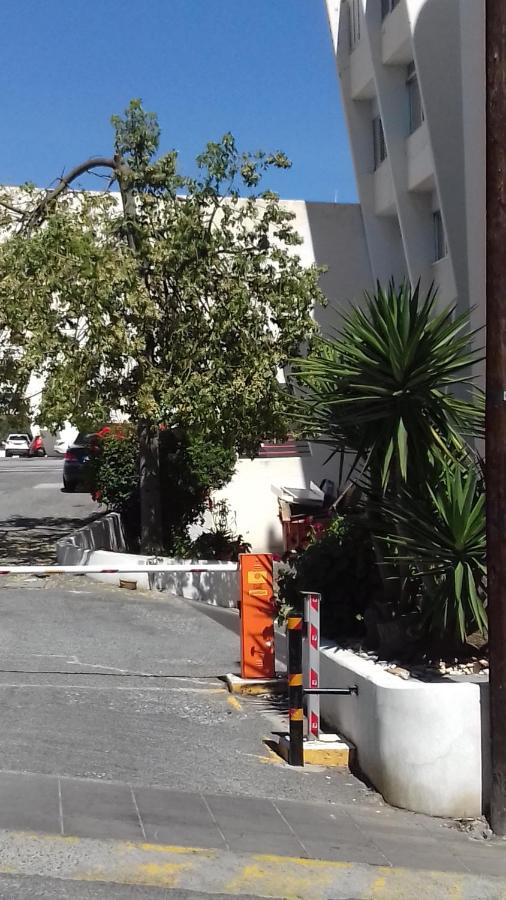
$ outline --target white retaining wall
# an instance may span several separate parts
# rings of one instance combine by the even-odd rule
[[[239,575],[237,571],[230,571],[227,563],[223,571],[149,573],[149,560],[154,561],[154,557],[126,553],[124,536],[119,515],[111,513],[92,522],[63,539],[57,542],[57,560],[59,564],[74,565],[94,565],[119,569],[123,565],[139,567],[139,574],[92,574],[86,576],[98,581],[119,585],[120,579],[136,582],[139,589],[167,591],[189,599],[229,608],[237,607],[239,598]],[[172,558],[156,557],[156,564],[175,564],[179,561]],[[198,561],[204,568],[207,561]]]
[[[463,818],[480,816],[487,807],[490,794],[490,774],[488,700],[488,685],[447,679],[429,682],[403,679],[386,671],[372,661],[324,641],[320,653],[320,684],[322,688],[340,688],[358,685],[358,696],[321,695],[321,716],[331,727],[352,741],[357,749],[359,767],[389,804],[429,815]],[[286,657],[286,637],[279,635],[276,649],[282,659]]]

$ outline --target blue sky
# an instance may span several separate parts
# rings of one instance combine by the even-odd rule
[[[284,150],[293,162],[292,170],[271,175],[269,186],[286,198],[349,202],[357,198],[323,0],[120,0],[2,0],[0,14],[0,93],[2,100],[2,139],[0,143],[0,183],[15,184],[30,180],[45,186],[64,170],[96,153],[109,153],[113,134],[109,122],[111,114],[123,111],[131,97],[142,97],[145,107],[158,113],[162,130],[162,149],[177,148],[186,171],[207,141],[217,139],[229,129],[242,149]]]

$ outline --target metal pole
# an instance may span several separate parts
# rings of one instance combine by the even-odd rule
[[[487,540],[490,673],[490,702],[492,769],[492,787],[490,819],[495,834],[506,835],[506,596],[506,394],[506,103],[506,0],[486,0],[487,103],[487,263],[486,426]]]
[[[319,676],[320,670],[319,647],[320,643],[320,609],[321,595],[313,592],[303,592],[305,613],[307,654],[304,663],[304,684],[306,699],[306,705],[308,725],[308,741],[320,740],[320,695],[316,692],[319,687],[320,680]]]
[[[303,732],[304,726],[303,703],[302,647],[302,616],[290,616],[287,621],[288,649],[288,687],[289,709],[289,734],[290,738],[288,760],[289,764],[295,766],[304,766],[303,751]]]

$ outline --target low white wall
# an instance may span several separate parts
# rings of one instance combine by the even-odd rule
[[[90,523],[72,534],[57,542],[57,562],[63,565],[92,565],[107,568],[119,568],[125,564],[139,569],[139,574],[91,574],[87,576],[97,581],[119,585],[120,579],[135,580],[139,589],[167,591],[189,599],[227,608],[237,608],[239,597],[239,571],[232,571],[224,565],[224,571],[149,573],[149,560],[154,561],[153,557],[126,553],[124,536],[119,515],[111,513]],[[157,564],[175,564],[180,561],[174,558],[156,557]],[[197,561],[204,567],[207,561]]]
[[[487,807],[490,794],[490,773],[488,707],[488,685],[447,680],[420,682],[414,679],[406,680],[389,673],[373,662],[324,641],[320,653],[320,683],[322,688],[340,688],[358,685],[358,696],[341,696],[321,695],[321,712],[323,719],[333,728],[355,744],[360,768],[389,804],[429,815],[462,818],[480,816]],[[277,648],[282,658],[286,656],[286,638],[278,637]]]
[[[110,550],[120,552],[126,551],[126,542],[119,513],[112,512],[101,516],[98,516],[86,525],[61,539],[57,544],[57,558],[59,563],[74,564],[79,564],[80,551]]]

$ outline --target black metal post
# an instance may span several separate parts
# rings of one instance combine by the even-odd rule
[[[303,730],[304,726],[303,703],[302,647],[302,616],[290,616],[287,621],[288,649],[288,686],[289,708],[289,733],[290,739],[288,761],[291,766],[304,766],[303,749]]]

